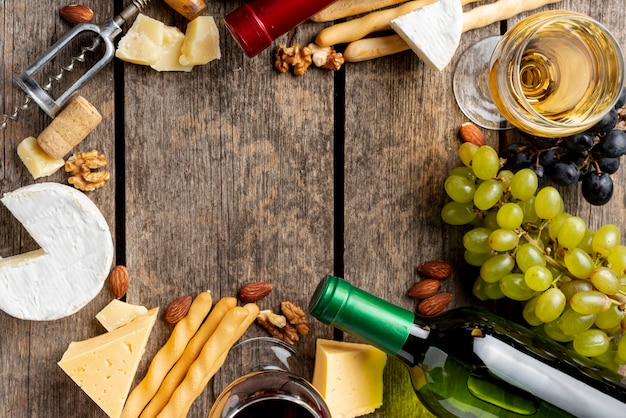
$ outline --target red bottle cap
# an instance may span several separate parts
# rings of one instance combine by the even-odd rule
[[[253,9],[248,4],[244,4],[231,13],[225,16],[224,20],[227,28],[233,37],[248,56],[253,57],[271,45],[273,40],[267,31],[264,24],[259,19]]]

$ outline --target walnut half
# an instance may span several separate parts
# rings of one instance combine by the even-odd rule
[[[69,157],[64,166],[65,171],[70,174],[68,182],[78,189],[87,192],[92,191],[103,186],[110,178],[110,172],[105,170],[97,171],[93,171],[104,167],[108,165],[108,161],[104,155],[99,154],[97,150],[93,150],[86,152],[78,152]]]
[[[311,64],[313,51],[307,46],[302,47],[298,44],[295,44],[289,47],[282,45],[278,46],[275,52],[275,63],[274,65],[277,70],[282,73],[286,73],[292,66],[294,75],[303,76]]]

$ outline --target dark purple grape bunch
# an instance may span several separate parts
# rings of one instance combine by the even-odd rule
[[[500,155],[506,160],[505,168],[514,171],[524,168],[529,168],[536,172],[541,185],[548,179],[561,186],[568,186],[580,182],[582,194],[586,201],[593,205],[604,205],[612,198],[614,186],[611,175],[619,169],[621,156],[626,153],[626,87],[613,109],[597,124],[585,132],[562,138],[545,138],[519,133],[519,140],[505,147]]]

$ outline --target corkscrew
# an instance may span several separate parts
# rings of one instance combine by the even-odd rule
[[[127,21],[132,18],[148,4],[151,0],[132,0],[132,4],[126,7],[121,13],[99,25],[91,23],[83,23],[77,25],[54,44],[22,73],[15,77],[15,83],[26,93],[26,100],[20,105],[16,106],[11,114],[3,114],[0,129],[5,130],[9,120],[15,121],[19,120],[19,113],[27,109],[31,101],[35,102],[45,113],[54,118],[76,92],[88,82],[91,78],[111,61],[115,51],[114,40],[122,31],[121,27]],[[85,34],[91,35],[93,43],[81,47],[80,54],[72,56],[68,65],[62,67],[58,73],[48,77],[48,82],[43,85],[36,81],[34,76],[51,63],[54,58],[67,48],[80,36]],[[104,50],[102,57],[89,68],[70,86],[55,99],[50,93],[53,83],[61,81],[65,73],[70,73],[75,70],[74,66],[78,62],[85,62],[87,53],[92,53],[103,46]]]

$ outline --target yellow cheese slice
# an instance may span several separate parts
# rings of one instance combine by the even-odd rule
[[[37,139],[31,136],[24,139],[17,147],[17,154],[25,165],[34,179],[51,175],[64,165],[64,160],[61,158],[54,158],[45,153],[40,147],[37,142]]]
[[[161,47],[161,54],[154,64],[150,66],[157,71],[183,71],[188,72],[193,69],[193,65],[181,65],[179,61],[181,53],[181,48],[184,42],[185,36],[177,27],[169,26],[165,26],[163,34],[163,43]]]
[[[154,308],[126,325],[115,330],[83,341],[71,343],[58,364],[105,413],[110,417],[116,418],[120,416],[138,367],[157,316],[158,308]]]
[[[119,58],[125,61],[137,64],[150,65],[154,64],[160,57],[162,50],[165,23],[139,13],[132,25],[124,36],[120,39],[115,55]]]
[[[114,298],[111,302],[96,315],[96,319],[100,322],[107,331],[111,331],[120,327],[130,322],[139,316],[146,313],[147,309],[143,306],[130,304]]]
[[[179,61],[181,65],[200,65],[205,64],[213,60],[221,58],[221,54],[219,44],[219,32],[214,19],[212,16],[199,16],[188,23],[183,44],[181,48],[181,54]]]
[[[317,339],[314,372],[312,383],[325,399],[333,418],[352,418],[370,413],[382,405],[383,397],[383,372],[388,356],[382,351],[370,345]]]

